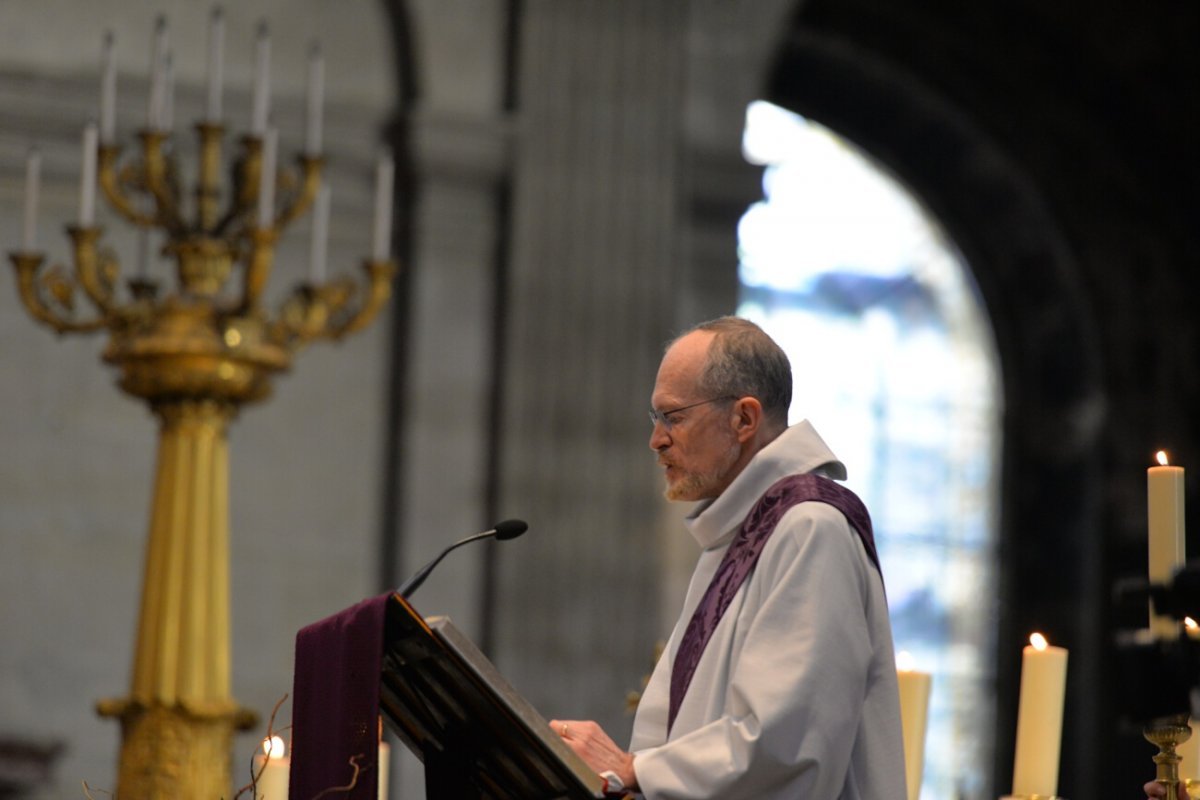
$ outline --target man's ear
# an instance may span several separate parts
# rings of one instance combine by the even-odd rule
[[[735,401],[733,408],[733,424],[735,435],[740,443],[744,443],[753,439],[758,433],[764,423],[764,413],[761,403],[757,398],[746,396]]]

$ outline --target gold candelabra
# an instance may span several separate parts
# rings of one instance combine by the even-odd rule
[[[32,316],[60,333],[108,331],[103,360],[118,367],[122,390],[146,401],[160,422],[157,461],[130,693],[126,698],[98,702],[99,714],[120,719],[122,733],[116,796],[141,800],[213,800],[231,795],[230,753],[234,731],[255,725],[256,714],[240,707],[231,696],[228,518],[229,490],[227,427],[241,405],[266,398],[273,375],[289,368],[294,352],[315,339],[338,339],[369,324],[389,298],[395,262],[380,253],[362,263],[365,279],[308,280],[294,287],[272,313],[262,300],[281,231],[311,206],[321,183],[323,158],[308,154],[299,157],[294,169],[274,170],[262,134],[242,137],[239,156],[225,169],[223,162],[224,128],[220,123],[198,123],[198,162],[192,215],[186,215],[179,165],[167,132],[154,126],[140,132],[138,152],[124,158],[120,146],[85,136],[85,174],[92,156],[93,177],[117,215],[139,228],[166,232],[162,253],[175,261],[173,287],[139,271],[121,284],[119,262],[112,250],[101,246],[103,230],[81,211],[81,224],[68,226],[74,273],[57,264],[44,270],[45,255],[27,244],[11,255],[21,299]],[[262,204],[262,192],[277,193],[279,203]],[[223,192],[222,172],[229,176],[229,190]],[[79,309],[81,293],[91,309]]]
[[[1180,756],[1176,751],[1177,746],[1187,741],[1191,735],[1187,713],[1155,720],[1143,729],[1144,738],[1159,749],[1152,759],[1156,766],[1155,780],[1164,785],[1167,791],[1167,798],[1174,800],[1177,792],[1177,786],[1180,782],[1179,771]],[[1188,785],[1188,793],[1191,797],[1192,786]]]

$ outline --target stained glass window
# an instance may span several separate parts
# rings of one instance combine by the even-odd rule
[[[739,223],[740,314],[761,324],[789,353],[795,378],[792,421],[808,418],[849,468],[848,486],[861,495],[872,513],[885,577],[896,649],[910,653],[917,669],[933,674],[921,798],[982,797],[987,791],[995,713],[991,694],[996,604],[994,560],[1000,405],[999,375],[990,326],[965,262],[931,216],[899,182],[850,143],[816,123],[763,101],[749,106],[743,146],[746,159],[764,166],[764,198],[749,208]]]

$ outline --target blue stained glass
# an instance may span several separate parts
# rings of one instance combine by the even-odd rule
[[[916,668],[933,674],[921,799],[996,796],[988,784],[995,711],[991,693],[996,609],[994,559],[1000,400],[998,368],[989,324],[964,260],[915,198],[891,176],[853,146],[822,126],[765,102],[750,105],[742,148],[748,161],[764,165],[764,199],[748,208],[739,225],[740,314],[761,324],[788,351],[796,378],[791,419],[809,418],[851,470],[848,483],[871,509],[887,584],[896,649],[912,655]]]

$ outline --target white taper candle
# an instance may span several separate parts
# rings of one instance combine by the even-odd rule
[[[1184,743],[1177,745],[1176,752],[1181,758],[1179,765],[1179,777],[1181,781],[1195,780],[1200,779],[1200,725],[1195,718],[1189,718],[1189,727],[1192,733]]]
[[[152,130],[157,130],[161,122],[166,89],[166,61],[169,48],[167,33],[167,22],[165,16],[159,16],[156,22],[152,49],[150,85],[150,89],[147,113],[147,127]]]
[[[1186,562],[1185,532],[1185,472],[1183,468],[1171,465],[1165,451],[1160,451],[1155,455],[1160,465],[1151,467],[1147,471],[1148,522],[1148,577],[1151,583],[1165,583],[1172,580],[1176,571]],[[1176,638],[1179,624],[1172,618],[1155,614],[1151,609],[1150,626],[1157,638]]]
[[[26,184],[22,241],[22,251],[27,253],[36,252],[37,211],[39,202],[40,184],[41,154],[37,148],[31,148],[27,156],[26,169]]]
[[[164,99],[158,129],[164,132],[169,132],[173,127],[174,110],[175,82],[173,55],[168,53],[165,59]]]
[[[107,31],[104,36],[102,51],[101,97],[100,118],[100,141],[107,145],[114,144],[116,136],[116,85],[115,38],[112,31]]]
[[[92,227],[95,222],[95,200],[97,173],[97,159],[98,131],[96,123],[90,121],[84,128],[82,140],[82,164],[80,190],[79,219],[79,227]]]
[[[308,67],[307,108],[306,123],[305,154],[314,157],[320,154],[322,142],[322,123],[324,88],[324,60],[319,44],[314,43],[310,49]]]
[[[331,199],[331,190],[328,184],[324,184],[318,189],[313,214],[313,223],[310,247],[310,279],[313,284],[320,284],[325,282],[328,253],[328,230],[330,217]]]
[[[285,746],[281,737],[275,736],[263,742],[264,755],[255,756],[254,769],[258,777],[255,794],[258,800],[287,800],[289,794],[290,758],[285,755]]]
[[[381,741],[378,750],[378,772],[377,795],[378,800],[387,800],[389,782],[390,764],[390,745],[386,742]]]
[[[276,169],[278,138],[278,129],[271,128],[266,131],[262,145],[261,168],[258,199],[257,220],[259,229],[266,229],[274,225],[274,201],[276,178]]]
[[[1035,795],[1051,797],[1056,796],[1067,670],[1068,654],[1065,648],[1049,646],[1042,635],[1034,633],[1031,637],[1031,644],[1023,649],[1012,793],[1017,796]]]
[[[148,274],[149,264],[149,252],[150,248],[149,235],[149,230],[145,227],[139,226],[137,235],[136,266],[136,276],[142,279],[146,278]]]
[[[255,71],[254,75],[251,132],[255,136],[262,137],[267,129],[269,109],[270,77],[270,37],[267,22],[261,21],[258,26],[255,45]]]
[[[372,256],[375,261],[386,261],[390,255],[394,173],[394,158],[386,153],[379,156],[376,171],[376,189],[374,209],[374,223]]]
[[[211,124],[219,124],[222,116],[223,70],[224,35],[225,28],[223,8],[215,5],[210,15],[208,46],[207,79],[206,121]]]
[[[914,670],[911,656],[903,651],[897,655],[897,674],[900,704],[901,722],[908,800],[915,800],[919,797],[922,780],[929,703],[932,684],[932,674]]]

